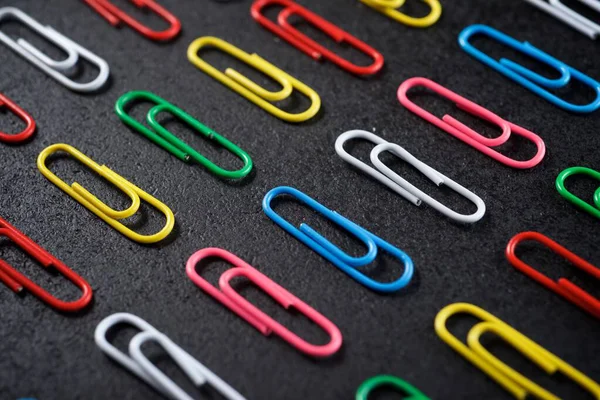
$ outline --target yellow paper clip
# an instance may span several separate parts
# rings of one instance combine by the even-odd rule
[[[315,116],[321,107],[321,101],[319,96],[314,90],[262,58],[256,54],[249,54],[225,41],[215,37],[202,37],[193,41],[188,48],[187,56],[189,61],[204,72],[278,118],[290,122],[303,122]],[[275,80],[282,86],[281,90],[274,92],[267,90],[232,68],[227,68],[224,73],[218,70],[199,57],[197,52],[204,47],[210,47],[218,49],[236,58]],[[292,93],[295,88],[311,100],[311,106],[304,112],[293,114],[282,110],[271,103],[287,99]]]
[[[418,18],[409,16],[397,10],[404,5],[405,0],[359,0],[364,4],[389,17],[401,23],[412,27],[421,28],[426,28],[436,23],[440,19],[442,12],[442,7],[439,0],[420,0],[429,6],[431,10],[427,16]]]
[[[600,399],[600,386],[585,375],[496,317],[479,307],[466,303],[456,303],[447,306],[438,313],[435,319],[435,329],[438,336],[455,350],[512,394],[515,398],[523,400],[531,396],[538,399],[547,400],[560,400],[560,398],[547,391],[510,367],[486,350],[480,342],[481,336],[486,333],[494,333],[540,367],[551,376],[559,372],[571,379],[594,396],[595,399]],[[469,314],[483,321],[472,327],[467,336],[467,346],[449,332],[446,326],[447,319],[458,313]]]
[[[65,144],[54,144],[43,150],[39,155],[37,161],[37,167],[45,177],[96,215],[122,234],[134,241],[142,243],[155,243],[167,237],[174,227],[174,214],[166,205],[103,165],[98,164],[72,146]],[[46,160],[49,156],[58,151],[67,153],[121,190],[132,200],[132,204],[128,209],[120,211],[115,210],[106,205],[82,186],[76,182],[69,185],[47,168]],[[142,235],[135,232],[118,221],[130,217],[137,212],[142,199],[161,211],[166,216],[166,223],[163,229],[153,235]]]

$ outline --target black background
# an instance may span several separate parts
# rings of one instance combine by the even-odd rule
[[[317,63],[255,23],[249,14],[250,1],[166,0],[159,2],[182,20],[183,33],[170,44],[153,44],[128,28],[114,29],[80,0],[19,0],[0,3],[16,6],[103,57],[111,66],[111,84],[98,95],[73,94],[4,46],[1,51],[0,90],[32,114],[39,126],[35,139],[22,146],[1,145],[0,214],[90,282],[94,290],[93,306],[76,316],[56,313],[31,295],[17,296],[6,288],[0,290],[0,398],[31,396],[43,399],[160,399],[151,388],[109,360],[94,344],[93,331],[102,318],[119,311],[132,312],[156,327],[250,399],[351,399],[362,380],[377,374],[392,374],[406,379],[434,399],[509,398],[509,394],[443,343],[432,329],[435,315],[445,305],[462,300],[481,306],[596,380],[600,378],[598,321],[516,271],[504,258],[505,244],[518,232],[532,229],[546,234],[598,266],[598,220],[573,207],[557,194],[553,184],[560,170],[578,165],[600,169],[598,114],[575,116],[555,107],[468,56],[457,45],[457,34],[471,23],[486,23],[533,45],[598,79],[597,44],[523,2],[498,0],[444,1],[444,14],[436,26],[421,30],[400,25],[354,0],[302,0],[302,4],[383,52],[387,65],[377,77],[357,78],[327,62]],[[324,314],[340,328],[344,336],[343,350],[326,361],[305,357],[277,337],[267,338],[197,288],[185,275],[185,262],[197,249],[216,246],[232,251]],[[409,253],[417,269],[410,286],[394,295],[381,295],[365,289],[278,227],[263,214],[260,203],[267,190],[280,185],[292,185]],[[45,179],[36,169],[36,157],[47,145],[66,142],[127,178],[169,205],[177,217],[172,238],[156,246],[144,246],[128,240]],[[539,166],[526,172],[505,167],[407,111],[396,100],[397,85],[412,76],[424,76],[539,134],[548,146],[547,156]],[[335,137],[350,129],[367,129],[393,142],[482,197],[489,212],[474,226],[460,226],[425,206],[417,208],[344,163],[334,152]],[[223,182],[199,166],[187,165],[124,126],[112,110],[118,97],[129,90],[149,90],[174,103],[242,147],[254,158],[255,171],[242,182]],[[296,126],[280,121],[196,69],[186,58],[186,48],[194,38],[215,35],[251,53],[255,52],[317,90],[324,104],[317,117]],[[128,198],[71,159],[58,157],[49,165],[67,182],[78,181],[114,208],[126,207]],[[491,340],[488,348],[564,398],[587,398],[568,379],[550,378],[507,346]],[[59,277],[47,273],[12,246],[3,241],[0,255],[62,298],[77,298],[78,291]],[[597,285],[541,246],[525,245],[519,255],[553,277],[566,276],[598,295]],[[253,302],[313,342],[325,342],[324,334],[298,315],[286,312],[254,287],[240,289]],[[308,210],[290,201],[280,201],[276,209],[295,223],[306,221],[354,255],[363,249]],[[466,212],[473,206],[458,195],[438,189],[405,164],[389,159],[388,164],[434,196]],[[436,96],[414,94],[414,100],[440,116],[446,111],[491,136],[495,129],[472,119]],[[223,166],[236,167],[236,160],[171,120],[169,128]],[[511,57],[551,77],[557,73],[487,40],[474,42],[492,55]],[[234,66],[271,89],[277,86],[227,57],[209,52],[205,57],[219,67]],[[59,59],[62,54],[12,21],[1,25],[4,32],[25,37]],[[189,383],[159,349],[147,349],[161,367],[188,389]],[[502,149],[513,157],[531,157],[533,144],[513,138]],[[599,183],[576,177],[568,187],[588,201]],[[145,207],[139,230],[150,233],[160,228],[161,215]],[[591,90],[576,84],[558,93],[577,102],[590,102]],[[401,266],[386,259],[372,275],[387,280],[401,273]],[[4,111],[0,116],[0,129],[18,131],[18,120]],[[202,273],[214,283],[226,266],[212,262]],[[114,341],[123,349],[134,331],[120,331]],[[352,153],[367,157],[369,146],[358,142]],[[406,11],[421,15],[425,9],[408,0]],[[457,318],[455,331],[463,333],[471,320]],[[143,20],[160,28],[161,21],[149,15]],[[345,48],[342,53],[360,62],[363,58]],[[144,104],[132,113],[143,119]],[[117,2],[129,11],[135,10],[125,1]],[[305,26],[321,42],[325,37]]]

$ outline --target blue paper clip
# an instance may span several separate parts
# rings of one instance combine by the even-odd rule
[[[407,254],[337,213],[327,208],[318,202],[295,188],[282,186],[273,189],[267,193],[263,201],[263,209],[266,215],[290,234],[329,261],[359,283],[372,290],[386,293],[398,291],[406,286],[411,280],[414,270],[413,262]],[[347,254],[306,224],[300,224],[299,228],[293,225],[276,213],[271,207],[271,203],[278,195],[288,195],[293,197],[343,228],[364,243],[368,250],[364,256],[358,257],[353,257]],[[381,283],[370,278],[356,269],[374,261],[377,256],[378,249],[381,249],[400,260],[404,265],[404,272],[397,280],[387,283]]]
[[[600,108],[600,83],[586,75],[544,52],[527,42],[520,42],[509,36],[497,30],[485,25],[471,25],[463,30],[459,36],[459,43],[464,51],[484,64],[492,68],[558,107],[574,113],[590,113]],[[523,53],[556,69],[560,74],[560,78],[548,79],[510,60],[503,58],[499,60],[494,59],[473,46],[469,41],[471,37],[478,34],[485,35],[503,44]],[[576,105],[565,101],[547,90],[561,88],[565,86],[570,82],[571,78],[578,80],[594,89],[596,93],[595,101],[585,105]]]

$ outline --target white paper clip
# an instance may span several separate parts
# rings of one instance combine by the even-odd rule
[[[527,2],[541,10],[551,15],[576,30],[592,39],[596,39],[597,36],[600,35],[600,25],[583,16],[565,5],[559,0],[524,0]],[[579,0],[579,2],[600,13],[600,2],[597,0]]]
[[[228,400],[246,400],[243,396],[215,374],[178,346],[165,335],[144,320],[130,313],[117,313],[107,317],[99,323],[95,331],[95,341],[97,345],[104,353],[150,385],[169,399],[178,400],[194,400],[151,362],[143,353],[141,348],[144,343],[152,341],[161,346],[197,387],[209,384]],[[129,344],[129,356],[125,354],[109,343],[106,337],[107,332],[114,326],[119,324],[128,324],[137,327],[141,332],[132,338]]]
[[[69,89],[76,92],[92,92],[102,87],[108,79],[110,72],[107,62],[83,47],[72,41],[49,26],[44,26],[17,8],[11,7],[2,7],[0,11],[0,20],[16,19],[24,24],[64,51],[68,56],[65,60],[59,61],[54,60],[49,57],[24,39],[19,38],[15,41],[11,37],[0,31],[0,42],[2,42],[43,71]],[[93,81],[86,83],[76,82],[66,76],[66,71],[76,65],[80,56],[96,66],[99,70],[98,76]]]
[[[486,209],[485,204],[481,198],[454,181],[417,159],[399,145],[390,143],[370,132],[359,130],[352,130],[342,134],[336,139],[335,148],[338,155],[347,162],[385,185],[396,193],[418,206],[423,202],[448,217],[458,222],[465,223],[473,223],[478,221],[484,216]],[[426,194],[401,177],[385,165],[379,158],[379,154],[386,151],[392,153],[417,169],[438,186],[445,185],[475,204],[478,210],[474,213],[469,215],[457,213]],[[376,169],[359,160],[348,153],[343,147],[345,142],[352,139],[362,139],[370,141],[376,145],[370,153],[370,159]]]

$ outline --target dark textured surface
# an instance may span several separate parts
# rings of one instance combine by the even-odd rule
[[[488,23],[521,40],[526,40],[598,79],[598,45],[522,2],[495,0],[444,3],[444,14],[438,25],[423,31],[399,25],[354,0],[302,1],[304,5],[379,49],[387,59],[381,76],[359,80],[326,62],[320,65],[258,26],[249,15],[250,1],[229,2],[161,0],[162,4],[181,18],[184,31],[173,43],[160,45],[145,40],[129,29],[114,29],[80,1],[3,0],[1,4],[18,6],[42,23],[50,25],[105,58],[111,66],[112,86],[98,95],[84,96],[71,93],[3,46],[1,51],[0,90],[32,113],[40,127],[33,141],[23,146],[1,146],[0,214],[92,283],[95,303],[85,312],[71,317],[55,313],[29,294],[19,298],[6,288],[0,289],[0,399],[34,396],[40,399],[154,399],[160,396],[105,357],[93,342],[93,331],[100,320],[114,312],[127,311],[146,319],[250,399],[351,399],[362,380],[384,372],[405,378],[434,399],[509,399],[509,395],[439,340],[433,329],[434,316],[443,306],[456,301],[471,302],[485,308],[593,378],[600,379],[598,321],[515,271],[504,259],[504,246],[513,235],[526,229],[543,232],[596,265],[600,264],[597,233],[599,221],[569,205],[554,190],[554,178],[563,168],[579,165],[600,169],[598,115],[576,116],[561,111],[464,54],[455,41],[460,30],[471,23]],[[344,349],[330,360],[317,361],[304,357],[278,338],[266,338],[195,287],[185,274],[185,260],[197,249],[214,246],[229,249],[317,309],[339,326],[344,336]],[[408,288],[393,296],[378,295],[360,286],[272,223],[260,210],[264,193],[278,185],[294,186],[406,251],[414,259],[416,275]],[[46,180],[35,168],[36,156],[44,147],[57,142],[69,143],[167,203],[177,215],[175,239],[159,246],[142,246],[126,239]],[[399,83],[412,76],[426,76],[544,137],[549,152],[541,165],[530,171],[516,171],[497,163],[413,115],[398,104],[395,93]],[[483,220],[470,227],[457,226],[428,207],[417,208],[348,166],[334,154],[334,139],[347,129],[367,129],[401,145],[417,157],[481,196],[489,209]],[[128,90],[148,90],[170,100],[251,153],[256,171],[243,183],[222,182],[200,167],[187,165],[125,127],[112,111],[116,99]],[[194,68],[184,56],[189,42],[202,35],[216,35],[249,52],[256,52],[319,91],[324,105],[317,119],[293,126],[276,119]],[[76,179],[113,207],[124,207],[127,199],[74,161],[60,158],[51,167],[69,182]],[[73,298],[78,293],[62,279],[47,273],[4,242],[0,255],[11,262],[62,297]],[[565,379],[552,379],[496,341],[491,349],[565,398],[587,398]],[[301,318],[285,312],[252,287],[243,294],[312,341],[323,341],[323,333]],[[537,246],[524,246],[523,257],[554,277],[575,275],[568,265]],[[281,202],[277,210],[297,222],[306,219],[346,249],[353,243],[294,202]],[[471,206],[456,195],[446,196],[404,165],[387,161],[417,184],[466,212]],[[230,158],[175,124],[167,125],[222,164],[232,166]],[[446,110],[491,133],[490,129],[429,95],[414,98],[440,115]],[[576,179],[568,186],[589,200],[597,182]],[[531,155],[532,144],[513,140],[504,147],[509,155]],[[186,382],[166,356],[158,363],[179,381]],[[159,227],[160,216],[150,211],[144,233]],[[400,274],[399,265],[386,263],[382,280]],[[565,95],[584,102],[591,91],[576,86],[576,91]],[[17,130],[10,115],[1,113],[0,128]],[[499,55],[515,56],[512,51],[480,43]],[[599,293],[589,277],[574,280]],[[130,332],[120,332],[116,341],[122,349]],[[206,274],[214,283],[218,275],[214,263]],[[3,30],[19,33],[18,24],[10,23]],[[365,156],[367,147],[360,145],[353,152]],[[218,66],[234,65],[221,56]]]

